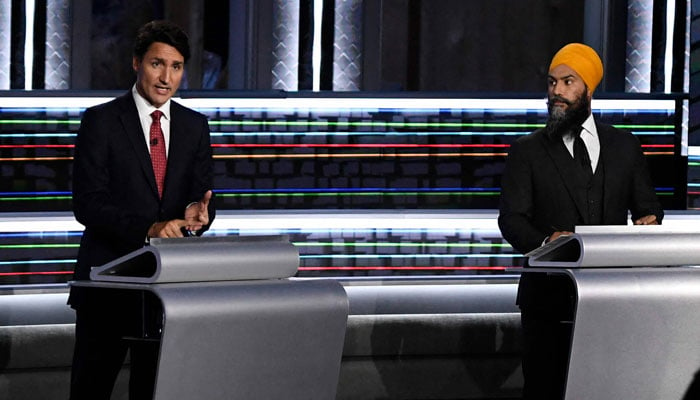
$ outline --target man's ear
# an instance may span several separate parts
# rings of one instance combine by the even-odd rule
[[[140,63],[140,60],[135,56],[133,56],[132,61],[132,67],[134,71],[134,72],[138,72],[139,67]]]

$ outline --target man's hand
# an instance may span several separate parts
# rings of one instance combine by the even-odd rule
[[[659,224],[657,220],[656,215],[649,215],[642,217],[634,221],[634,225],[657,225]]]
[[[187,207],[185,211],[185,219],[186,223],[185,228],[189,231],[196,232],[209,223],[208,207],[212,195],[212,191],[208,190],[199,202],[194,203]]]
[[[187,221],[180,219],[176,219],[174,220],[158,222],[152,224],[148,231],[148,238],[171,238],[182,237],[184,236],[180,228],[187,226]]]
[[[572,234],[572,232],[566,231],[556,231],[547,239],[546,243],[553,241],[559,237],[562,236],[567,236]]]

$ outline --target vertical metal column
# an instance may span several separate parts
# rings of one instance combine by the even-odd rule
[[[298,90],[299,38],[299,13],[300,11],[299,0],[275,0],[273,6],[273,33],[272,88],[281,90],[294,91]]]
[[[71,41],[70,0],[47,0],[46,31],[45,72],[45,89],[49,90],[70,89],[71,69]]]
[[[649,93],[651,88],[652,33],[653,23],[653,0],[629,0],[628,5],[628,24],[626,62],[625,87],[625,92]]]
[[[336,2],[335,14],[334,41],[333,84],[333,91],[356,91],[361,90],[363,57],[363,25],[363,0],[347,0]]]
[[[11,40],[11,0],[0,0],[0,90],[6,90],[10,88],[10,62]]]

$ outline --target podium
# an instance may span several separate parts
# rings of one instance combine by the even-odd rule
[[[200,399],[335,399],[348,312],[348,299],[340,283],[329,280],[296,280],[292,278],[298,267],[298,251],[282,236],[261,237],[229,237],[162,239],[152,240],[150,245],[91,271],[91,281],[75,281],[72,285],[91,288],[142,292],[154,301],[148,302],[145,310],[133,310],[144,313],[142,335],[135,340],[159,340],[160,348],[154,396],[155,400]]]
[[[700,265],[700,232],[672,232],[660,227],[601,227],[584,230],[577,228],[577,233],[530,253],[530,270],[569,278],[573,283],[575,303],[573,332],[570,351],[565,396],[566,400],[633,399],[685,399],[698,398],[698,392],[688,392],[691,386],[697,391],[700,366],[700,270],[692,265]]]

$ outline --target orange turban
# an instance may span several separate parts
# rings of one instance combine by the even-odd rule
[[[558,66],[564,64],[574,70],[583,80],[592,94],[603,77],[603,67],[602,62],[596,51],[586,45],[578,43],[570,43],[559,50],[553,58],[549,68],[549,71]]]

